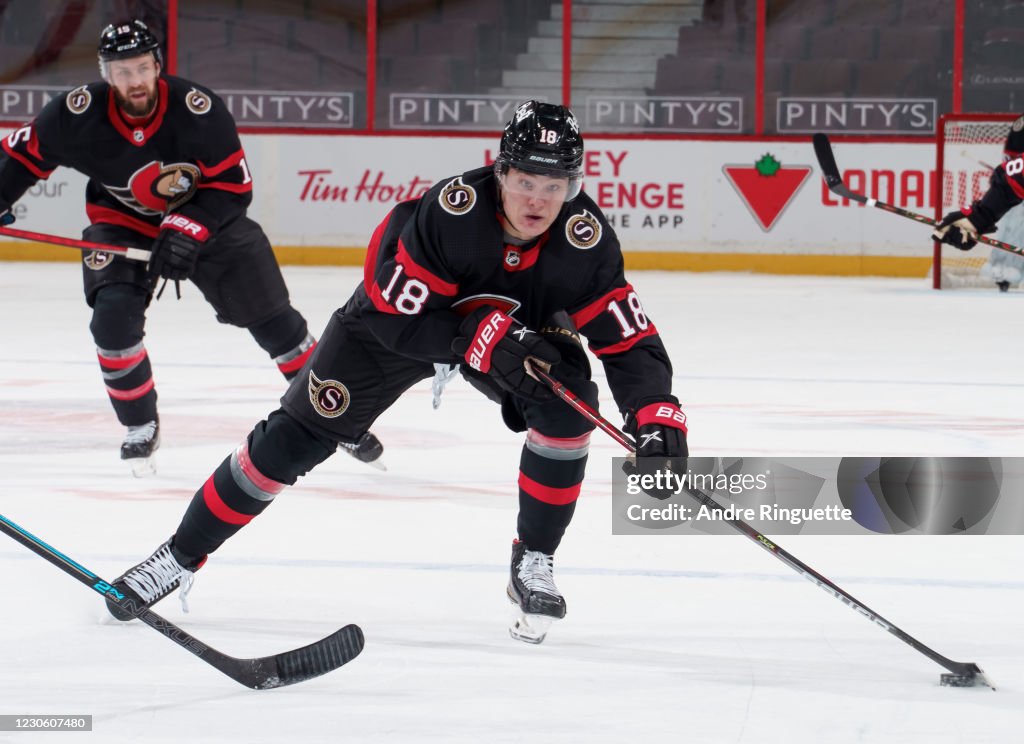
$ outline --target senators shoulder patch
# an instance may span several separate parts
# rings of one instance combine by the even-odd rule
[[[69,111],[74,114],[79,115],[85,112],[89,107],[92,101],[92,96],[87,87],[83,85],[69,92],[66,98],[66,105]]]
[[[212,109],[212,100],[208,95],[192,87],[186,95],[185,100],[186,106],[193,114],[200,115],[205,115]]]
[[[345,413],[349,406],[351,399],[349,391],[346,386],[338,381],[330,379],[320,380],[311,369],[309,372],[308,385],[309,398],[314,408],[318,414],[326,418],[335,418]]]
[[[1021,116],[1014,121],[1011,126],[1012,131],[1016,132],[1020,132],[1024,127],[1024,116]]]
[[[602,239],[602,227],[600,221],[586,209],[582,213],[574,214],[566,221],[565,234],[569,243],[578,249],[585,250],[592,248]]]
[[[446,212],[456,216],[468,213],[476,203],[476,193],[472,187],[464,184],[461,177],[457,177],[444,186],[439,196],[439,203]]]

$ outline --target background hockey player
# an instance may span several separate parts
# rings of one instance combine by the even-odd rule
[[[565,107],[532,102],[521,105],[505,128],[495,166],[479,168],[439,182],[420,199],[398,204],[375,231],[369,245],[363,281],[345,306],[336,311],[314,353],[282,399],[281,407],[257,425],[243,444],[221,464],[196,493],[172,539],[115,582],[119,589],[150,605],[190,578],[205,558],[269,505],[278,493],[332,454],[337,441],[349,440],[365,430],[412,385],[434,374],[434,365],[460,364],[469,382],[502,407],[504,421],[512,430],[525,433],[518,477],[518,538],[513,544],[508,595],[523,613],[511,630],[520,639],[540,643],[551,620],[564,617],[567,605],[553,579],[553,556],[571,520],[583,480],[592,425],[527,372],[527,359],[545,367],[594,408],[598,404],[587,356],[575,332],[578,328],[604,366],[610,388],[631,432],[639,439],[641,456],[680,457],[687,455],[685,417],[671,393],[671,366],[662,341],[623,272],[623,260],[617,238],[597,205],[581,189],[584,148],[575,116]],[[116,604],[110,612],[129,620]]]
[[[1003,250],[993,249],[981,271],[982,276],[991,279],[1001,291],[1007,291],[1012,287],[1018,287],[1024,277],[1024,257]],[[1004,242],[1017,246],[1024,246],[1024,207],[1019,206],[1009,210],[999,223],[1000,239]],[[1024,156],[1024,116],[1020,116],[1011,126],[1004,148],[1003,162]]]
[[[68,166],[87,175],[86,210],[91,224],[82,235],[87,241],[152,250],[149,266],[96,251],[83,256],[85,299],[93,311],[90,325],[106,389],[119,421],[128,428],[120,453],[138,476],[153,471],[150,457],[159,444],[157,397],[151,365],[143,340],[146,310],[158,281],[191,279],[215,310],[220,321],[246,328],[288,379],[295,375],[316,346],[302,315],[290,305],[288,292],[270,245],[260,226],[245,215],[252,198],[252,180],[232,117],[218,96],[193,82],[161,75],[161,55],[158,40],[140,20],[110,25],[101,34],[98,53],[103,81],[85,85],[51,101],[31,124],[17,130],[3,141],[0,169],[0,225],[12,222],[11,206],[39,179],[45,179],[59,166]],[[367,461],[377,458],[382,449],[371,433],[348,451]]]
[[[962,250],[970,250],[976,245],[978,235],[995,232],[997,221],[1001,229],[1000,240],[1015,246],[1024,245],[1024,207],[1013,208],[1024,199],[1024,115],[1013,122],[1004,146],[1003,162],[993,172],[988,191],[977,202],[961,210],[947,214],[933,234],[934,238]],[[982,275],[992,280],[1001,291],[1018,286],[1024,276],[1024,257],[999,249],[993,249],[986,263],[981,270]]]

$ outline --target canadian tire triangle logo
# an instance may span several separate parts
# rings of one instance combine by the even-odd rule
[[[752,166],[740,165],[723,165],[723,171],[746,206],[765,232],[769,232],[803,185],[812,171],[810,166],[784,166],[770,154],[766,154]]]

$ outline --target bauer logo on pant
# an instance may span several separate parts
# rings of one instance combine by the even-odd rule
[[[308,387],[310,400],[318,414],[326,418],[334,418],[343,414],[350,405],[350,395],[348,389],[342,383],[330,379],[321,381],[310,369]]]

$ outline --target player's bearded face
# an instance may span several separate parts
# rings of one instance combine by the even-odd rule
[[[567,178],[557,178],[525,172],[514,168],[510,168],[501,178],[501,193],[502,205],[509,233],[515,237],[528,240],[538,237],[548,230],[559,214],[568,194],[569,182]]]
[[[151,53],[146,55],[122,60],[113,60],[108,63],[108,80],[114,92],[116,102],[124,113],[133,117],[146,117],[156,108],[158,95],[157,82],[160,71],[160,66]]]

